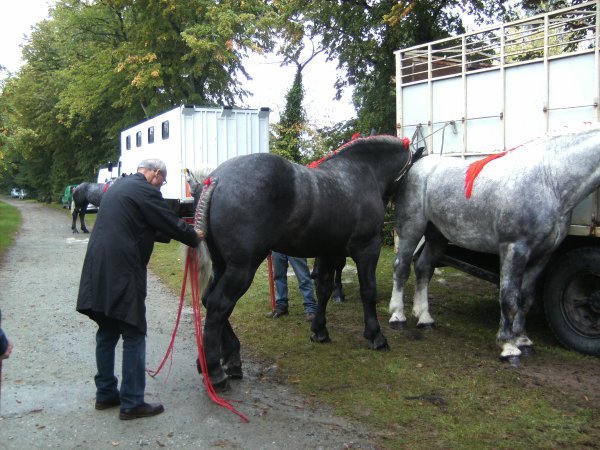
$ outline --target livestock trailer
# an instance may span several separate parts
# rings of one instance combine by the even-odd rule
[[[425,147],[427,153],[472,159],[511,149],[547,132],[567,126],[599,121],[600,73],[599,29],[600,1],[596,0],[547,13],[396,51],[397,124],[398,134],[412,138],[415,147]],[[552,330],[563,345],[584,353],[600,355],[600,229],[597,225],[600,199],[598,192],[594,192],[574,209],[569,234],[548,264],[538,283],[539,298],[543,300],[547,318]],[[440,264],[452,266],[494,283],[499,284],[499,265],[497,256],[477,253],[450,244]],[[551,279],[561,287],[543,294],[545,286]]]
[[[140,123],[121,132],[120,139],[120,155],[118,165],[118,176],[135,173],[140,161],[150,158],[159,158],[167,164],[168,182],[161,190],[163,196],[172,208],[182,216],[192,216],[193,199],[185,178],[184,169],[215,168],[224,161],[237,156],[269,152],[269,108],[253,109],[242,109],[229,107],[215,108],[188,106],[180,106]]]

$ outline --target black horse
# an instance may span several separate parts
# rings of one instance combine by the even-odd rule
[[[228,319],[238,300],[249,288],[259,266],[271,250],[298,257],[319,257],[317,287],[318,310],[311,327],[311,341],[322,343],[331,341],[326,325],[326,306],[332,292],[334,265],[341,257],[350,256],[356,262],[364,313],[364,336],[372,349],[388,349],[388,343],[381,331],[376,312],[376,292],[375,273],[380,251],[380,232],[383,225],[385,204],[396,189],[402,175],[409,169],[412,159],[408,141],[389,136],[377,136],[352,141],[309,167],[298,165],[272,154],[254,154],[230,159],[217,168],[203,183],[188,177],[197,202],[196,225],[207,234],[198,250],[199,267],[206,267],[207,249],[212,260],[212,276],[206,284],[206,273],[200,273],[200,287],[206,289],[202,298],[206,310],[204,338],[208,371],[212,383],[216,390],[227,388],[227,377],[242,378],[240,343]]]
[[[72,199],[73,204],[72,215],[72,229],[73,233],[79,233],[76,226],[77,216],[79,216],[81,229],[83,233],[89,233],[89,230],[86,228],[84,220],[87,210],[89,204],[99,207],[104,193],[111,183],[99,183],[83,182],[74,189]]]

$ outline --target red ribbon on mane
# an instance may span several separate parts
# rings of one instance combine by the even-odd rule
[[[472,194],[472,191],[475,180],[479,174],[487,164],[491,161],[501,157],[505,155],[508,152],[506,151],[499,153],[490,155],[480,160],[478,160],[469,165],[466,172],[465,181],[465,192],[466,198],[470,198]]]
[[[351,140],[345,143],[337,149],[328,153],[320,159],[312,162],[306,165],[306,167],[311,168],[316,168],[323,162],[333,157],[353,144],[356,140],[361,139],[370,139],[374,137],[378,137],[382,135],[371,136],[363,138],[360,138],[360,135],[356,136],[358,134],[353,135]],[[411,142],[409,138],[405,137],[401,139],[405,149],[405,151],[409,149],[410,142]],[[396,136],[391,136],[398,139],[400,139]]]

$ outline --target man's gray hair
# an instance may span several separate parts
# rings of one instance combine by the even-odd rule
[[[154,170],[159,170],[163,172],[163,173],[166,172],[166,165],[163,160],[157,159],[145,159],[139,163],[137,169],[145,168],[153,171]]]

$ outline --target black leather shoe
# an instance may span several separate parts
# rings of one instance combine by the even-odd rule
[[[149,404],[144,402],[140,405],[136,407],[128,409],[121,409],[120,411],[119,418],[122,420],[130,420],[134,419],[154,416],[164,412],[164,407],[160,404]]]
[[[120,405],[120,398],[116,398],[108,401],[96,401],[95,404],[95,409],[98,410],[103,410],[118,406]]]
[[[289,314],[288,313],[288,309],[283,309],[277,308],[264,315],[266,316],[264,317],[271,318],[277,318],[281,316]]]

